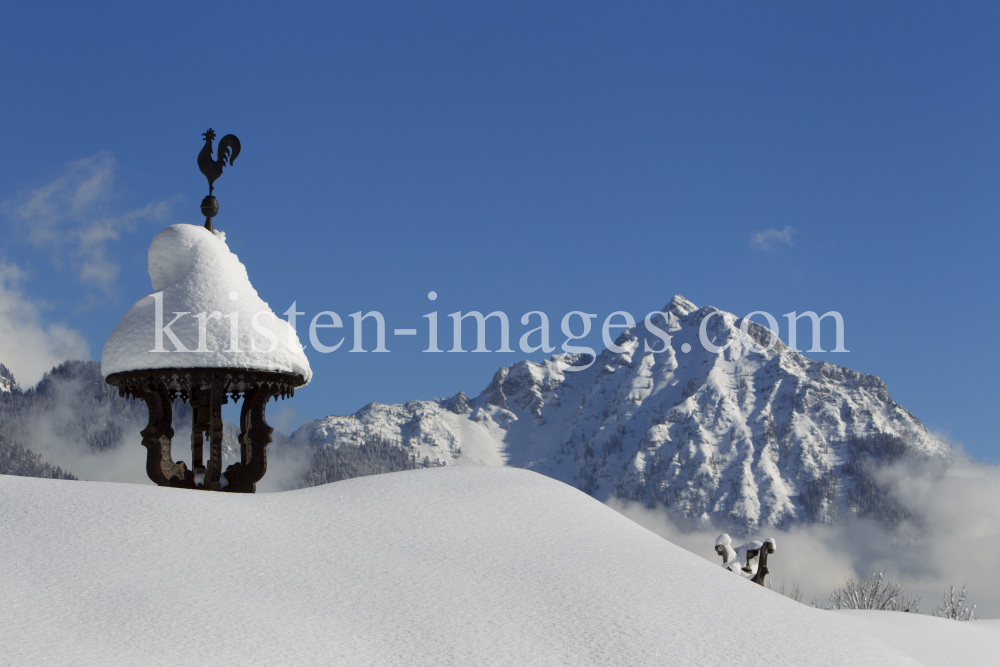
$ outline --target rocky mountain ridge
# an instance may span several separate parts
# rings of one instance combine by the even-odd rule
[[[451,398],[392,405],[370,404],[352,416],[333,416],[307,423],[292,436],[292,441],[321,449],[356,445],[372,437],[397,443],[426,465],[504,465],[528,468],[577,487],[603,501],[613,496],[666,508],[696,525],[724,525],[746,534],[765,526],[786,527],[795,523],[831,523],[847,515],[870,516],[892,524],[907,515],[880,484],[874,470],[903,456],[947,458],[956,454],[891,397],[880,378],[824,362],[810,360],[778,340],[770,350],[756,352],[768,343],[770,331],[754,322],[746,323],[747,337],[741,341],[741,319],[712,307],[699,308],[677,295],[663,309],[665,324],[654,323],[669,335],[668,345],[643,323],[623,332],[614,345],[619,351],[606,350],[595,359],[559,354],[541,363],[523,361],[498,370],[489,385],[474,400],[461,393]],[[702,323],[715,352],[701,344]]]

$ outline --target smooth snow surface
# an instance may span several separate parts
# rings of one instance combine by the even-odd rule
[[[721,664],[816,665],[912,665],[923,664],[870,635],[866,626],[845,615],[809,608],[751,583],[665,541],[572,487],[526,470],[486,466],[436,468],[360,478],[298,491],[261,495],[231,495],[122,484],[71,482],[0,476],[0,656],[11,665],[198,665],[220,663],[275,665],[717,665]]]
[[[831,612],[843,617],[858,629],[878,638],[885,643],[929,665],[988,665],[1000,662],[1000,619],[959,621],[920,614],[851,610]]]
[[[221,232],[210,232],[202,226],[179,224],[165,228],[152,240],[148,257],[148,269],[154,293],[137,301],[106,340],[102,355],[102,371],[105,376],[119,372],[163,368],[242,368],[300,374],[309,382],[312,373],[301,344],[288,322],[277,317],[252,286],[245,267],[229,249]],[[156,293],[162,293],[162,326],[168,326],[186,351],[181,351],[164,330],[161,351],[156,353]],[[172,323],[177,313],[187,313]],[[196,316],[203,313],[203,325]]]

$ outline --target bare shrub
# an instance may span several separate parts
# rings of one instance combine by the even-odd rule
[[[970,610],[966,605],[966,587],[963,583],[962,589],[957,598],[955,594],[955,587],[951,586],[949,591],[944,592],[942,603],[934,612],[934,616],[963,621],[974,620],[975,616],[976,604]]]
[[[900,582],[886,579],[883,572],[873,573],[864,579],[849,578],[845,586],[833,592],[828,602],[828,609],[853,609],[895,611],[919,613],[920,598],[910,598],[904,591]]]

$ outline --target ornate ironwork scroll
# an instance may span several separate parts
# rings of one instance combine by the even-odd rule
[[[161,382],[154,382],[142,383],[134,394],[137,398],[141,398],[146,403],[149,415],[147,427],[141,431],[143,445],[147,450],[147,474],[152,481],[161,486],[185,486],[187,481],[187,469],[183,462],[173,462],[171,448],[172,438],[174,434],[172,427],[172,403],[168,392]]]
[[[253,494],[267,469],[266,448],[272,441],[273,430],[265,421],[266,404],[272,398],[293,396],[295,388],[305,383],[301,375],[236,369],[206,369],[163,369],[114,374],[107,378],[108,383],[118,387],[120,395],[144,400],[149,410],[149,423],[142,432],[143,444],[147,449],[147,474],[157,485]],[[192,466],[189,471],[184,461],[172,461],[172,402],[176,397],[188,402],[192,408]],[[240,422],[241,461],[222,471],[222,449],[223,427],[221,407],[230,400],[243,400]],[[204,447],[206,436],[209,444],[209,461],[204,465]]]
[[[241,411],[239,442],[241,446],[241,462],[228,467],[226,477],[235,492],[255,493],[256,484],[264,475],[267,469],[266,448],[272,441],[273,429],[265,422],[265,412],[266,404],[273,394],[274,388],[266,384],[261,384],[246,394]]]

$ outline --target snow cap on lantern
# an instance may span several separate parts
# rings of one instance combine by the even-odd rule
[[[151,241],[147,265],[154,292],[136,302],[106,340],[101,359],[103,376],[140,370],[197,368],[244,369],[300,375],[308,384],[313,374],[298,337],[288,322],[278,317],[259,296],[251,284],[245,267],[226,244],[224,233],[193,225],[177,224],[165,228]]]

